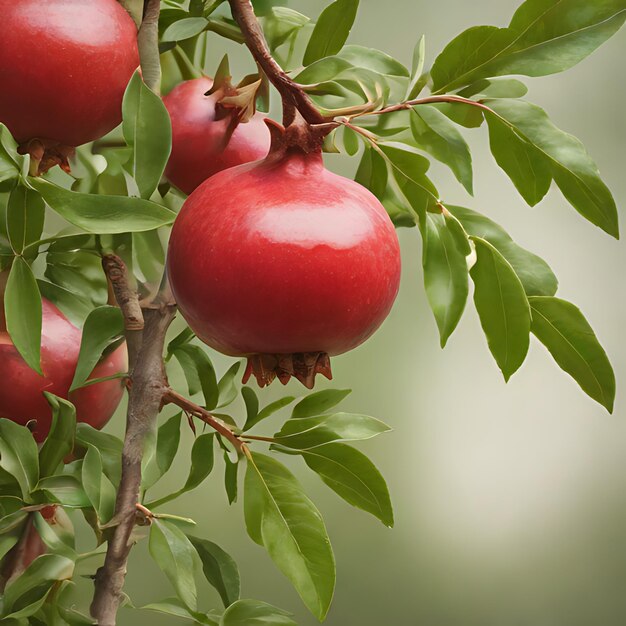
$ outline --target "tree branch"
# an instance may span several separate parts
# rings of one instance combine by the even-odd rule
[[[243,443],[240,437],[235,433],[221,420],[212,415],[208,410],[196,404],[170,388],[165,393],[163,397],[163,402],[176,405],[188,413],[200,419],[233,444],[236,449],[241,450]]]
[[[121,601],[127,562],[131,547],[131,534],[136,522],[136,514],[141,482],[141,465],[146,438],[154,427],[165,392],[169,389],[164,368],[163,353],[166,332],[175,315],[176,309],[166,290],[160,292],[155,302],[140,308],[136,292],[131,288],[126,268],[122,260],[114,255],[107,255],[103,260],[103,266],[112,285],[119,305],[124,315],[130,364],[135,364],[131,369],[126,431],[122,455],[122,472],[117,494],[113,535],[109,541],[104,565],[96,572],[94,597],[90,612],[100,626],[115,626],[116,614]]]
[[[491,113],[493,113],[492,109],[479,101],[473,100],[455,95],[435,95],[403,102],[377,110],[360,113],[350,116],[346,116],[352,119],[365,116],[385,114],[408,109],[418,105],[440,103],[460,103],[476,107]]]
[[[309,124],[319,124],[327,121],[317,108],[310,98],[282,69],[274,59],[271,54],[251,4],[250,0],[229,0],[233,17],[237,22],[245,38],[246,44],[256,61],[279,92],[283,100],[284,114],[284,126],[288,125],[293,120],[294,106]]]
[[[160,0],[144,0],[143,18],[139,30],[137,39],[139,50],[143,81],[153,92],[160,94],[161,72],[158,44],[158,25],[160,10]]]

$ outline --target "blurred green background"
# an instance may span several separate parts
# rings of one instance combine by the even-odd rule
[[[416,229],[399,231],[404,263],[401,291],[393,311],[381,330],[361,348],[334,360],[335,386],[354,389],[345,408],[383,418],[395,431],[362,446],[387,478],[395,508],[397,526],[392,530],[344,503],[298,460],[285,457],[323,513],[336,552],[338,571],[336,594],[327,622],[331,626],[624,626],[626,620],[626,408],[621,391],[626,377],[626,349],[623,327],[626,316],[626,246],[587,223],[553,190],[536,209],[529,209],[489,154],[485,128],[465,132],[474,154],[475,198],[470,198],[444,167],[433,165],[432,173],[445,201],[478,209],[502,224],[519,243],[546,258],[560,279],[560,295],[579,304],[611,357],[619,383],[616,410],[612,417],[583,394],[535,340],[525,364],[506,386],[489,353],[472,305],[444,351],[440,351],[437,330],[422,287],[420,238]],[[624,82],[623,61],[626,50],[626,32],[622,32],[588,59],[564,75],[529,80],[529,99],[545,107],[557,125],[579,137],[594,156],[621,209],[626,206]],[[435,2],[409,0],[363,1],[350,42],[382,49],[409,64],[414,44],[423,32],[427,37],[427,67],[448,40],[469,26],[486,23],[505,26],[519,2],[512,0],[439,0]],[[241,568],[243,596],[261,599],[292,611],[301,626],[316,623],[262,549],[251,542],[245,533],[241,500],[229,508],[222,482],[222,466],[219,458],[212,476],[198,489],[162,509],[167,512],[192,517],[198,524],[197,534],[217,542],[235,557]],[[173,595],[166,577],[152,564],[144,541],[132,553],[126,590],[137,606]],[[212,37],[214,66],[227,49],[235,76],[249,72],[251,64],[243,49]],[[174,618],[122,609],[120,623],[125,626],[177,624]],[[182,484],[188,467],[183,452],[155,495]],[[289,5],[315,18],[326,3],[316,0],[293,0]],[[332,170],[351,175],[357,162],[332,155],[326,161]],[[203,609],[220,606],[216,592],[203,585],[200,600]],[[121,412],[108,429],[121,435],[124,421]],[[283,390],[270,388],[259,395],[266,403]],[[222,373],[232,361],[216,355],[215,363]],[[279,419],[257,430],[270,435]],[[186,433],[184,451],[190,450],[191,434]],[[292,382],[290,391],[299,394],[304,390]]]

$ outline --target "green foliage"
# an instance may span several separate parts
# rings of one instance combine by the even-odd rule
[[[271,457],[257,453],[250,453],[246,475],[244,501],[246,524],[249,536],[257,543],[264,546],[279,569],[288,577],[311,612],[321,620],[327,615],[335,585],[335,562],[329,539],[319,511],[304,493],[301,486],[287,468]]]

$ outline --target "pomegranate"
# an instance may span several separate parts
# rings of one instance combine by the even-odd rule
[[[40,160],[39,172],[57,163],[67,168],[67,158],[74,147],[102,137],[121,122],[121,103],[126,86],[139,64],[136,26],[131,17],[116,0],[0,0],[0,14],[2,18],[2,36],[0,40],[0,121],[6,125],[20,144],[22,152],[32,152],[34,157]]]
[[[77,363],[82,333],[50,301],[42,300],[43,312],[41,358],[43,377],[30,368],[18,353],[7,332],[0,331],[0,416],[24,425],[35,419],[34,436],[37,441],[42,441],[48,434],[51,423],[51,410],[42,392],[46,391],[67,399]],[[122,398],[124,388],[121,379],[113,379],[78,389],[69,395],[69,400],[75,404],[78,422],[85,422],[98,429],[103,427],[111,417]],[[93,371],[90,378],[104,378],[127,370],[127,353],[125,343],[102,358]]]
[[[205,97],[205,93],[211,89],[213,82],[208,76],[182,82],[163,98],[172,122],[172,151],[166,170],[166,175],[170,182],[184,192],[189,194],[206,179],[224,169],[260,159],[267,155],[270,144],[270,134],[264,122],[265,116],[257,112],[247,123],[237,123],[236,112],[231,108],[223,108],[219,103],[220,91]]]
[[[260,386],[268,385],[276,376],[285,384],[293,375],[311,389],[317,372],[331,378],[329,356],[345,353],[365,341],[380,325],[389,312],[398,291],[400,275],[400,255],[396,232],[383,206],[371,192],[355,182],[325,170],[322,158],[320,137],[313,137],[312,128],[296,123],[286,128],[267,120],[272,133],[272,147],[266,159],[225,170],[205,181],[185,202],[175,222],[169,243],[168,268],[170,283],[183,316],[200,339],[213,348],[228,355],[249,357],[244,382],[254,373]]]

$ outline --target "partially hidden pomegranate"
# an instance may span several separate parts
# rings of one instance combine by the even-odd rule
[[[136,27],[134,21],[117,0],[0,0],[2,35],[0,39],[0,121],[6,125],[19,143],[22,152],[31,152],[40,162],[40,172],[57,163],[67,168],[67,158],[74,147],[100,138],[120,123],[122,115],[121,107],[124,91],[132,75],[139,65]]]
[[[172,121],[172,151],[165,172],[169,182],[188,194],[209,177],[227,168],[257,160],[267,156],[270,144],[270,134],[264,122],[265,116],[257,112],[246,123],[237,123],[232,108],[221,107],[219,99],[223,95],[219,92],[206,96],[214,83],[208,76],[186,81],[178,85],[163,99]]]
[[[357,183],[325,170],[319,141],[301,138],[301,125],[293,124],[286,129],[268,120],[272,133],[272,149],[265,160],[228,169],[211,177],[188,198],[175,221],[169,245],[168,260],[169,279],[182,314],[200,339],[213,348],[228,355],[249,357],[244,382],[254,373],[260,386],[269,385],[276,376],[285,384],[293,375],[311,389],[317,372],[331,378],[329,356],[345,353],[362,343],[377,329],[389,312],[398,291],[400,275],[400,254],[396,232],[383,206],[372,193]]]
[[[42,392],[46,391],[71,401],[76,406],[77,420],[99,429],[108,422],[122,398],[124,387],[120,379],[105,381],[84,387],[68,393],[76,369],[81,339],[81,331],[75,326],[50,302],[44,299],[42,303],[43,312],[41,352],[41,362],[43,377],[29,367],[17,351],[7,332],[0,331],[0,417],[7,418],[24,426],[33,420],[35,440],[42,441],[48,435],[52,418],[50,408]],[[89,378],[104,378],[127,370],[127,346],[123,344],[101,358]]]

